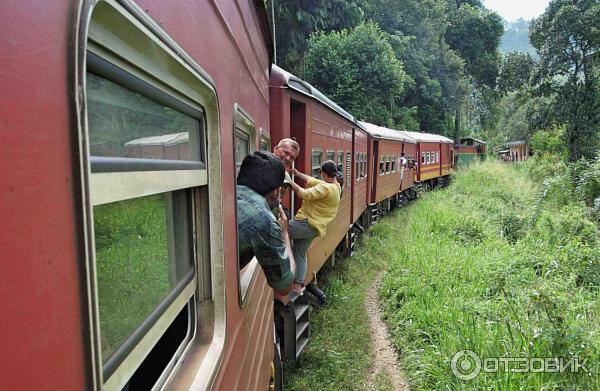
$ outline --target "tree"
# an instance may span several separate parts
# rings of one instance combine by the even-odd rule
[[[576,160],[582,157],[592,158],[598,146],[598,130],[600,126],[600,102],[598,61],[600,57],[600,3],[596,0],[552,0],[544,13],[538,18],[532,21],[530,29],[530,39],[540,55],[540,70],[537,76],[538,92],[544,95],[556,94],[555,117],[565,124],[566,128],[563,136],[569,150],[569,160]]]
[[[318,33],[311,35],[305,62],[307,80],[318,87],[324,93],[358,118],[384,126],[395,126],[394,113],[403,94],[406,84],[411,81],[403,69],[403,65],[397,58],[387,39],[387,35],[373,23],[364,23],[351,30],[344,30],[340,32]]]
[[[308,48],[308,38],[311,33],[321,31],[335,31],[356,26],[363,21],[363,12],[359,4],[360,0],[329,0],[325,1],[315,0],[301,0],[295,1],[269,0],[266,6],[270,8],[274,3],[275,29],[275,35],[277,44],[276,53],[278,65],[298,75],[303,76],[303,67],[304,57]],[[271,12],[267,12],[271,19]]]
[[[499,15],[483,8],[464,3],[454,11],[445,36],[447,42],[453,50],[457,51],[461,57],[465,60],[466,72],[473,77],[475,82],[479,85],[485,85],[491,88],[495,87],[498,68],[498,49],[501,37],[504,31],[502,21]]]
[[[443,134],[451,134],[453,126],[453,116],[457,102],[469,93],[465,90],[464,70],[464,61],[448,47],[444,39],[447,23],[447,3],[437,0],[373,0],[364,5],[365,19],[378,23],[384,31],[390,35],[390,41],[398,58],[403,62],[406,71],[414,81],[408,88],[401,105],[405,107],[417,107],[414,117],[420,125],[411,129]]]
[[[516,91],[523,88],[527,89],[529,87],[531,78],[535,67],[535,62],[533,58],[530,54],[525,52],[513,51],[502,56],[498,78],[498,88],[499,92],[504,93],[511,91]]]

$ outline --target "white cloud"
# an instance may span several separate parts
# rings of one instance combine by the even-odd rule
[[[509,21],[513,21],[519,18],[529,20],[538,16],[543,13],[550,0],[483,0],[484,5],[489,9],[496,11],[499,14],[505,19]]]

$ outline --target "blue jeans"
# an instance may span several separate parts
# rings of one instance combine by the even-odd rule
[[[306,275],[307,263],[307,252],[313,239],[319,235],[318,231],[311,227],[310,226],[307,219],[303,220],[298,220],[294,219],[289,222],[289,232],[290,240],[293,240],[293,254],[296,264],[296,274],[294,277],[294,282],[302,284]]]

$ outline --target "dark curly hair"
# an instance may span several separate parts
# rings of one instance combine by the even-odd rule
[[[243,159],[237,179],[237,184],[246,186],[263,196],[282,185],[284,180],[284,176],[285,170],[282,161],[272,153],[264,151],[255,151],[247,156]]]

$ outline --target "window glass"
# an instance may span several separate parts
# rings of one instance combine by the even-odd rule
[[[263,151],[268,151],[270,150],[269,143],[268,144],[267,139],[261,137],[260,144],[260,150]]]
[[[201,149],[200,136],[201,120],[197,119],[126,88],[93,73],[87,72],[87,94],[90,154],[94,156],[197,161],[201,161]]]
[[[102,358],[105,362],[125,340],[135,330],[181,281],[193,271],[191,254],[188,193],[184,191],[177,191],[94,206],[94,232],[99,304]]]
[[[394,159],[391,162],[391,171],[394,172],[395,172],[395,168],[396,160],[395,160],[396,158],[395,157],[391,159]]]
[[[384,158],[382,157],[379,164],[379,173],[380,175],[384,174],[385,170],[384,163]]]
[[[203,152],[200,141],[204,139],[205,126],[202,115],[194,117],[158,102],[174,102],[175,107],[180,107],[173,98],[120,69],[104,68],[102,61],[91,65],[87,77],[87,112],[92,172],[90,186],[92,205],[94,252],[99,317],[100,353],[106,378],[111,382],[119,382],[122,376],[128,377],[136,367],[120,368],[119,364],[130,354],[131,349],[146,349],[140,342],[158,322],[169,322],[173,319],[162,312],[193,281],[194,271],[191,218],[191,190],[182,190],[198,184],[196,177],[170,182],[164,175],[142,174],[142,166],[134,164],[143,159],[156,159],[161,162],[160,171],[180,169],[180,161],[202,161]],[[181,190],[161,192],[160,186],[144,188],[146,175],[155,176],[168,191],[181,185]],[[111,167],[102,177],[97,176],[95,168],[99,161],[93,158],[100,158]],[[91,72],[97,72],[106,75],[117,75],[122,86]],[[111,201],[104,201],[98,194],[105,194],[107,186],[111,188]],[[113,175],[127,175],[127,181],[117,179]],[[131,187],[128,183],[139,183],[141,187]],[[174,347],[184,340],[173,340]],[[188,330],[188,325],[182,325],[182,330]],[[184,107],[183,111],[196,112]],[[118,370],[119,374],[111,375]]]
[[[320,172],[321,164],[322,152],[317,150],[313,150],[312,155],[312,161],[311,166],[312,164],[312,170],[311,175],[316,178],[320,178]]]
[[[425,162],[425,153],[422,153],[421,159],[421,163],[424,164]]]
[[[250,139],[248,134],[241,129],[236,129],[234,144],[235,158],[236,178],[240,168],[243,160],[250,152]]]
[[[344,152],[340,151],[338,152],[337,169],[338,171],[343,173],[343,166],[344,166],[343,162],[344,156]]]
[[[335,152],[333,151],[328,151],[326,157],[327,155],[326,160],[330,160],[335,161]]]
[[[385,172],[388,173],[390,172],[390,158],[388,157],[386,157],[385,168]]]
[[[361,154],[356,154],[355,159],[355,179],[358,180],[361,178],[360,172],[361,162]]]

